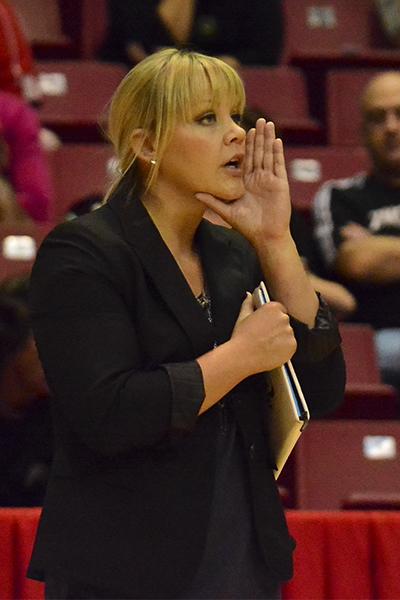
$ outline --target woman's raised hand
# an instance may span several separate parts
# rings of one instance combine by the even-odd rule
[[[261,118],[257,120],[256,127],[250,130],[246,135],[245,158],[243,165],[243,179],[245,192],[242,197],[228,203],[207,194],[196,194],[197,197],[218,214],[234,228],[244,235],[254,246],[261,240],[275,239],[285,236],[289,230],[291,207],[289,189],[284,157],[282,140],[275,137],[275,128],[273,123]]]

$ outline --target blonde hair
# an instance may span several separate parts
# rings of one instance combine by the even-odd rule
[[[243,112],[245,101],[243,84],[237,72],[222,60],[190,51],[169,48],[150,55],[133,68],[120,83],[111,101],[108,120],[108,136],[114,147],[118,163],[117,176],[106,196],[106,200],[127,176],[132,187],[140,183],[140,175],[137,165],[137,159],[147,135],[151,136],[157,163],[151,165],[144,187],[148,190],[157,177],[159,164],[175,127],[179,123],[189,121],[193,116],[193,106],[211,90],[211,101],[217,103],[224,99],[230,99],[233,108],[239,113]],[[144,134],[136,153],[132,146],[132,133],[138,129],[143,129]]]

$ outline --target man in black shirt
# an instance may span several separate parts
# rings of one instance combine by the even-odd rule
[[[371,323],[376,329],[376,342],[379,360],[384,380],[400,388],[400,74],[396,72],[386,72],[372,78],[361,96],[361,108],[363,119],[363,138],[371,159],[372,166],[370,174],[360,174],[354,177],[325,183],[316,195],[314,206],[315,232],[326,265],[353,290],[358,302],[358,310],[353,320]]]

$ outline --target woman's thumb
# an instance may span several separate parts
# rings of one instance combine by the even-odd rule
[[[254,312],[253,300],[252,296],[250,292],[246,292],[246,296],[241,306],[240,312],[239,313],[238,320],[241,320],[245,318]]]

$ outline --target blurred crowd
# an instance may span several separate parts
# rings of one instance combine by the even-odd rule
[[[349,164],[348,178],[325,182],[315,196],[313,214],[307,219],[293,209],[292,233],[316,289],[321,292],[341,320],[368,323],[374,328],[377,354],[383,380],[400,389],[400,74],[392,70],[372,77],[358,102],[362,120],[362,141],[370,159],[370,172],[354,175]],[[242,65],[268,67],[281,64],[286,28],[281,0],[107,0],[109,26],[98,54],[98,60],[122,62],[129,68],[160,47],[177,46],[217,55],[239,70]],[[52,440],[48,391],[30,328],[28,294],[29,276],[0,279],[0,506],[33,506],[41,503],[51,462]],[[48,158],[63,142],[54,134],[43,129],[37,110],[44,101],[33,53],[11,1],[0,0],[0,225],[9,228],[22,224],[53,224],[56,199]],[[394,48],[400,45],[400,1],[376,0],[376,5],[387,40]],[[71,206],[66,217],[73,218],[97,208],[103,199],[95,194]],[[244,116],[243,127],[252,127],[260,113],[251,105]],[[216,215],[206,214],[207,218],[218,222]]]

